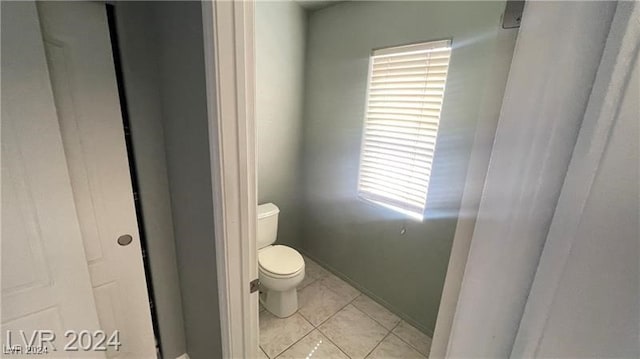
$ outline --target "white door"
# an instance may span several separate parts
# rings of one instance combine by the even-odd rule
[[[511,357],[517,358],[640,358],[640,101],[640,6],[639,2],[620,2],[617,9],[572,158],[529,296]]]
[[[2,290],[1,314],[3,351],[5,355],[18,345],[24,346],[19,330],[24,330],[27,338],[31,338],[34,329],[55,331],[56,338],[53,343],[58,351],[53,352],[53,347],[46,345],[52,356],[91,358],[105,357],[103,352],[63,352],[65,330],[98,330],[99,326],[78,222],[58,123],[56,115],[35,4],[31,2],[2,2],[2,58],[1,69],[2,111],[1,116],[2,248],[1,264]],[[7,331],[11,331],[11,344],[7,340]]]
[[[119,352],[109,350],[108,357],[139,358],[155,358],[155,346],[135,210],[113,59],[105,5],[101,2],[38,2],[38,8],[55,101],[85,250],[101,329],[109,333],[119,329],[122,346]]]

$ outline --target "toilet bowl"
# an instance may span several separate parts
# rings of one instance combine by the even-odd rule
[[[263,305],[268,311],[277,316],[282,318],[287,317],[295,313],[298,309],[297,294],[296,288],[303,281],[305,274],[305,270],[304,261],[301,255],[295,250],[289,247],[281,245],[272,245],[264,248],[258,251],[259,273],[260,284],[266,289],[265,293],[261,298]]]
[[[271,203],[268,203],[258,206],[258,217],[257,236],[259,279],[264,293],[259,298],[266,310],[278,317],[283,318],[290,316],[296,312],[298,308],[297,293],[296,289],[305,277],[305,265],[303,257],[295,249],[282,245],[273,245],[277,236],[277,227],[279,211],[278,207]]]

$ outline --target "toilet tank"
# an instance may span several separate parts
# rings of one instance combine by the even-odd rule
[[[257,217],[257,248],[261,249],[272,244],[276,241],[278,224],[279,209],[274,203],[267,203],[258,206]]]

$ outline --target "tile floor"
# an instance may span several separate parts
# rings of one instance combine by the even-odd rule
[[[338,359],[377,358],[426,358],[431,344],[430,338],[348,284],[306,257],[306,276],[298,289],[299,311],[292,316],[284,319],[277,318],[261,307],[259,320],[260,328],[260,347],[257,354],[257,358],[334,358]]]

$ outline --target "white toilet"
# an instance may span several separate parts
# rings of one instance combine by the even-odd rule
[[[279,208],[272,203],[258,205],[257,236],[259,279],[265,293],[260,296],[260,300],[265,308],[277,317],[284,318],[290,316],[296,312],[298,308],[297,294],[296,287],[303,281],[305,274],[305,265],[303,257],[295,249],[282,245],[272,245],[276,241],[278,224]]]

